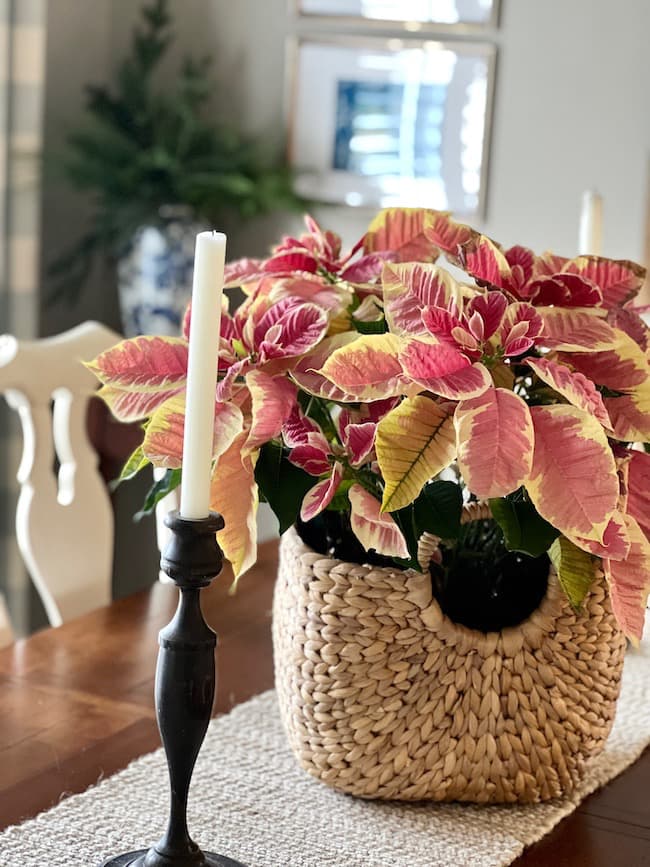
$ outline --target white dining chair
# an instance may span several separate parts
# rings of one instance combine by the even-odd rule
[[[97,322],[86,322],[56,337],[32,341],[21,341],[10,335],[0,336],[0,392],[20,417],[23,439],[23,453],[17,475],[20,488],[16,513],[16,538],[23,560],[42,600],[50,624],[54,626],[111,601],[114,521],[110,497],[98,467],[99,457],[89,440],[86,429],[87,404],[97,386],[96,378],[81,362],[92,358],[121,339],[120,335]],[[6,607],[3,603],[0,607],[0,643],[11,638]]]

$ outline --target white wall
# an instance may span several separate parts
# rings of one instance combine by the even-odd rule
[[[650,65],[647,42],[650,26],[650,4],[645,0],[629,0],[615,5],[606,0],[503,0],[502,46],[499,61],[488,209],[487,231],[506,243],[517,241],[540,249],[549,246],[566,255],[575,253],[581,191],[595,186],[605,198],[603,253],[613,257],[638,258],[642,257],[647,163],[650,152]]]

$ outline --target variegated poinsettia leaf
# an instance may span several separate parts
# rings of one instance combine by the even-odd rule
[[[424,228],[424,235],[431,243],[444,252],[447,259],[454,264],[459,265],[460,261],[459,255],[463,245],[472,239],[476,232],[467,225],[456,221],[446,212],[434,211]]]
[[[245,451],[244,446],[248,435],[246,431],[242,431],[217,461],[212,474],[210,508],[223,516],[225,524],[224,529],[219,532],[217,538],[226,558],[230,561],[236,580],[255,563],[257,556],[257,523],[256,518],[259,499],[258,488],[254,473],[258,453]]]
[[[354,332],[346,332],[327,337],[313,349],[297,361],[290,373],[293,379],[303,391],[327,400],[346,401],[349,397],[345,392],[335,386],[333,382],[321,374],[321,369],[330,356],[339,349],[352,343],[359,338]]]
[[[142,447],[143,455],[157,467],[176,468],[181,467],[183,452],[183,439],[185,423],[185,394],[181,393],[170,398],[155,411],[146,427]],[[216,458],[229,448],[234,440],[243,429],[243,416],[241,410],[233,403],[217,403],[215,407],[214,424],[213,457]]]
[[[120,389],[149,392],[160,391],[168,391],[184,384],[187,374],[188,342],[182,338],[151,336],[139,336],[121,342],[102,353],[93,361],[86,365],[98,378],[104,384]]]
[[[627,481],[627,513],[636,520],[648,539],[650,540],[650,454],[638,451],[631,451]]]
[[[398,358],[406,377],[423,390],[427,390],[451,400],[465,399],[477,396],[482,393],[492,385],[492,380],[486,367],[480,363],[473,363],[455,347],[445,343],[438,344],[417,340],[403,341]]]
[[[529,408],[521,397],[505,389],[490,388],[477,397],[462,401],[457,405],[454,415],[454,423],[456,430],[459,468],[470,491],[482,499],[501,497],[511,493],[520,487],[528,476],[532,465],[534,439],[533,426]]]
[[[603,350],[595,350],[591,352],[563,353],[562,358],[566,360],[577,370],[597,384],[612,390],[630,393],[643,386],[650,378],[650,361],[645,353],[634,340],[621,330],[612,328],[613,340],[611,347]]]
[[[577,274],[587,279],[598,287],[602,294],[602,303],[605,308],[621,306],[635,297],[643,285],[646,272],[642,266],[627,260],[611,260],[606,258],[594,256],[581,256],[566,263],[563,272]]]
[[[610,348],[588,353],[583,352],[563,353],[562,360],[567,361],[579,372],[599,385],[615,393],[603,398],[603,403],[610,419],[614,437],[622,441],[643,442],[650,440],[650,361],[647,355],[631,337],[619,329],[612,329],[614,340]]]
[[[605,433],[597,420],[580,409],[566,405],[534,406],[530,408],[534,431],[534,448],[531,472],[525,483],[529,496],[541,516],[564,534],[573,538],[580,537],[602,543],[606,530],[618,505],[619,485],[614,458]]]
[[[355,483],[350,487],[348,494],[351,506],[351,524],[353,532],[367,551],[374,550],[378,553],[387,557],[393,557],[407,559],[409,554],[407,543],[401,531],[390,514],[382,513],[380,502],[360,485]]]
[[[398,336],[389,334],[363,335],[352,342],[335,350],[325,363],[319,373],[336,386],[348,402],[378,400],[399,395],[405,393],[406,381],[398,356],[402,343]]]
[[[419,395],[404,400],[381,420],[377,428],[376,443],[377,458],[385,486],[381,507],[382,511],[396,511],[407,506],[417,498],[425,484],[453,462],[456,454],[456,446],[452,416],[449,410],[427,397]]]
[[[302,504],[300,514],[301,519],[305,522],[311,520],[323,511],[330,503],[335,495],[343,476],[343,467],[338,461],[333,466],[331,475],[327,478],[315,484],[305,495]]]
[[[612,424],[604,405],[602,397],[592,381],[579,372],[575,372],[565,365],[546,358],[527,358],[526,362],[540,379],[569,401],[573,405],[591,414],[607,429],[611,429]]]
[[[107,405],[116,419],[126,423],[142,420],[148,417],[162,404],[171,397],[184,390],[184,383],[180,388],[158,391],[133,391],[104,385],[98,390],[97,394]]]
[[[396,261],[408,261],[431,262],[437,258],[439,251],[426,237],[425,230],[435,217],[436,212],[420,208],[389,208],[379,212],[372,221],[363,240],[363,250],[367,253],[390,251]]]
[[[613,434],[614,438],[626,442],[650,442],[650,380],[629,394],[612,397],[605,397],[603,401],[612,423]]]
[[[461,310],[461,287],[447,271],[435,265],[416,263],[385,263],[382,273],[382,283],[385,315],[391,332],[395,334],[415,335],[428,333],[422,318],[423,309],[430,307],[453,311]]]
[[[506,290],[511,287],[512,279],[512,269],[505,255],[495,242],[486,236],[474,231],[470,238],[463,243],[460,254],[464,266],[468,273],[478,280]]]
[[[625,521],[625,514],[619,509],[612,516],[605,529],[602,542],[576,534],[567,534],[567,537],[583,550],[603,559],[616,560],[623,560],[628,556],[631,544]]]
[[[251,397],[251,425],[246,446],[248,450],[255,450],[265,443],[279,436],[296,403],[297,391],[295,384],[284,375],[274,377],[258,369],[252,369],[245,377]]]
[[[546,348],[561,351],[581,353],[591,353],[613,348],[616,342],[616,332],[600,314],[605,314],[604,310],[597,308],[590,308],[536,307],[537,311],[542,318],[544,325],[543,330],[538,342]]]
[[[623,561],[603,560],[605,574],[608,581],[613,611],[619,624],[627,636],[636,644],[641,640],[650,589],[650,543],[636,521],[629,515],[625,515],[625,521],[631,544],[628,556]]]
[[[590,555],[576,546],[563,536],[559,536],[550,546],[548,553],[560,583],[570,603],[575,610],[579,610],[592,585],[595,576],[594,561]]]

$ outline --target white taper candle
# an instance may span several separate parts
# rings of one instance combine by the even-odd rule
[[[597,192],[589,190],[583,193],[579,232],[578,252],[582,255],[601,255],[602,245],[602,219],[603,205],[602,198]]]
[[[188,519],[200,519],[208,516],[210,502],[210,482],[214,427],[215,395],[217,379],[217,364],[224,275],[226,236],[221,233],[207,231],[198,234],[196,240],[193,281],[183,454],[180,515]]]

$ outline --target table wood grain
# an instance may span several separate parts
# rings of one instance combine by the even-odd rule
[[[0,828],[20,822],[125,767],[133,759],[160,746],[152,698],[158,630],[168,622],[176,606],[176,588],[156,583],[149,591],[140,592],[55,629],[47,629],[0,652]],[[637,764],[581,805],[549,835],[515,862],[518,867],[650,867],[650,750]],[[258,564],[242,579],[237,594],[229,595],[231,576],[226,570],[203,595],[206,618],[219,634],[217,661],[218,679],[215,713],[221,713],[273,685],[270,627],[272,591],[277,565],[277,542],[262,544]]]

